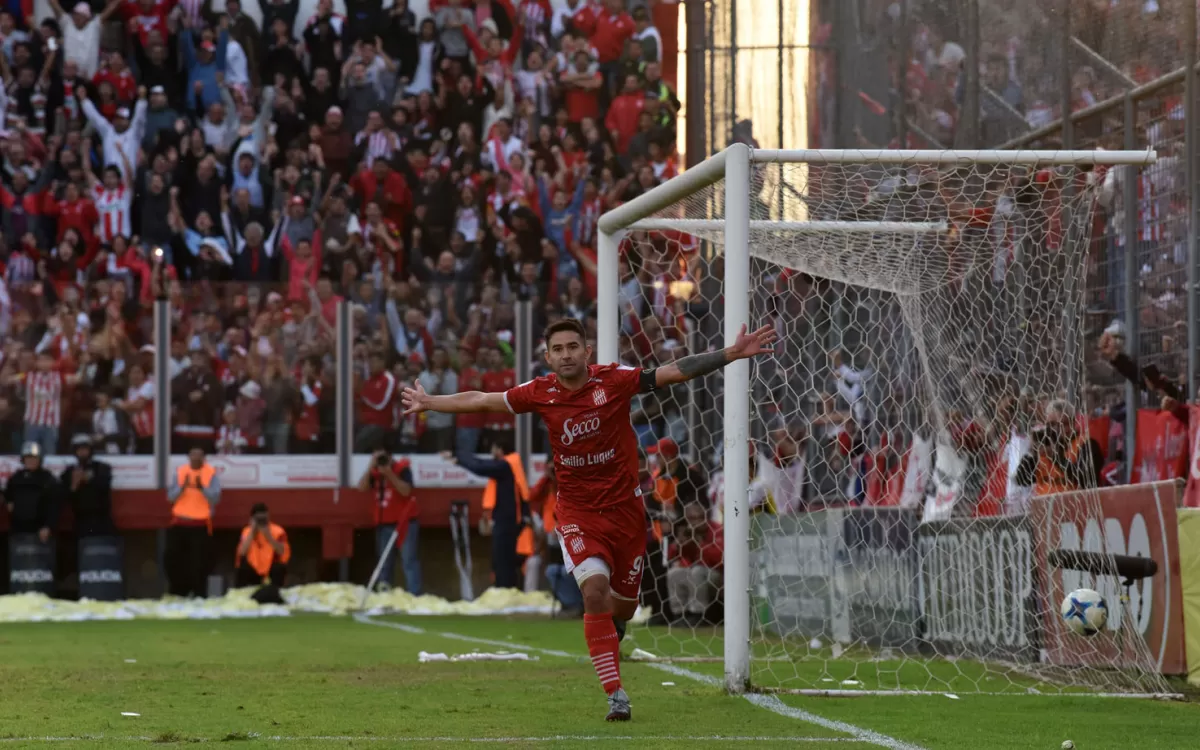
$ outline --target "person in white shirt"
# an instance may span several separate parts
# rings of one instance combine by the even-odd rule
[[[51,8],[60,25],[63,35],[64,61],[73,62],[77,65],[80,76],[88,80],[93,79],[99,68],[100,44],[101,31],[105,21],[122,5],[123,0],[111,0],[99,16],[93,16],[91,9],[87,2],[78,2],[72,9],[70,22],[66,22],[63,17],[67,15],[57,0],[49,0]]]
[[[128,109],[121,107],[111,123],[102,115],[88,97],[87,86],[78,86],[78,91],[84,114],[102,139],[104,163],[108,165],[114,165],[121,170],[123,178],[132,179],[133,175],[124,173],[126,163],[132,166],[138,164],[138,155],[145,128],[147,105],[145,86],[138,88],[138,99],[131,117]]]
[[[226,43],[226,53],[225,84],[238,90],[244,95],[250,84],[249,72],[247,55],[242,46],[230,36]]]
[[[649,12],[644,6],[635,9],[632,16],[635,24],[636,31],[632,37],[642,45],[642,59],[647,62],[662,62],[663,44],[661,35],[657,29],[652,23]]]
[[[589,0],[565,0],[564,4],[555,4],[551,22],[551,34],[554,39],[560,39],[566,32],[568,23],[581,11],[587,8]]]

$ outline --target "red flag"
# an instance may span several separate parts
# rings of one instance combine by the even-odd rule
[[[1133,470],[1131,480],[1133,484],[1155,481],[1184,478],[1189,474],[1187,445],[1188,434],[1187,427],[1170,411],[1140,409],[1137,416]]]

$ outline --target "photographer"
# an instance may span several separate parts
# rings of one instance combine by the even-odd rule
[[[260,502],[252,506],[249,523],[242,531],[235,557],[235,587],[243,587],[269,584],[277,588],[282,588],[286,577],[286,566],[290,559],[291,550],[285,530],[280,526],[270,522],[268,507]]]
[[[1093,488],[1101,471],[1099,446],[1085,434],[1080,434],[1070,404],[1055,400],[1046,405],[1044,424],[1031,430],[1029,450],[1019,463],[1013,479],[1015,484],[1022,487],[1033,487],[1036,496]]]
[[[376,525],[376,559],[384,558],[379,581],[390,586],[394,583],[395,547],[400,547],[407,591],[415,596],[421,594],[421,570],[418,555],[419,522],[417,505],[413,496],[413,480],[409,461],[405,459],[395,460],[382,448],[374,452],[371,462],[357,483],[360,490],[374,492],[376,499],[375,521]],[[396,539],[392,542],[393,532]]]
[[[167,533],[167,545],[165,559],[170,594],[180,596],[205,596],[207,592],[207,578],[212,569],[211,542],[213,509],[220,499],[221,487],[214,467],[206,461],[205,451],[194,446],[189,452],[189,462],[178,468],[167,491],[167,499],[172,505],[172,521]]]

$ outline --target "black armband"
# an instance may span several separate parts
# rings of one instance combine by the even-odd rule
[[[656,390],[657,386],[657,378],[655,369],[644,369],[640,372],[639,379],[639,393],[647,393]]]

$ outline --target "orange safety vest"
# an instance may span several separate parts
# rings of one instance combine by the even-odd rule
[[[245,559],[255,571],[264,578],[269,575],[271,565],[276,556],[275,549],[260,535],[256,534],[246,553]],[[286,565],[290,559],[290,547],[285,530],[280,526],[274,523],[269,523],[269,533],[274,540],[282,544],[283,552],[279,556],[279,562]],[[248,524],[242,531],[240,541],[244,541],[251,532]],[[235,567],[241,564],[241,558],[235,555]]]
[[[517,497],[519,516],[519,502],[528,500],[529,492],[523,465],[518,453],[510,453],[504,457],[513,472]],[[495,508],[497,489],[496,480],[489,480],[483,492],[482,507],[484,511],[489,513]]]
[[[546,494],[546,498],[543,505],[542,515],[544,532],[548,534],[555,530],[556,526],[555,520],[556,500],[556,488],[551,488]]]
[[[677,502],[679,480],[659,467],[655,469],[652,475],[655,499],[662,504],[664,511],[669,510]],[[661,520],[655,520],[652,524],[652,531],[655,539],[661,542],[664,535]]]
[[[518,453],[510,453],[504,456],[513,473],[518,506],[517,511],[518,519],[520,516],[520,502],[529,500],[529,491],[523,464]],[[518,538],[516,548],[517,554],[527,557],[535,553],[533,531],[527,527],[522,530]],[[495,506],[497,490],[496,480],[489,480],[483,494],[482,505],[484,511],[490,515]]]
[[[1035,473],[1035,494],[1040,496],[1072,491],[1080,489],[1068,480],[1064,472],[1048,457],[1044,455],[1039,455]],[[1077,436],[1068,447],[1066,453],[1067,460],[1072,462],[1077,461],[1085,438],[1081,436]]]
[[[209,487],[216,472],[212,465],[206,463],[199,469],[193,469],[189,464],[185,464],[177,469],[177,482],[183,489],[172,507],[172,514],[174,522],[205,522],[211,534],[212,524],[212,510],[208,500],[200,490],[196,488],[194,478],[198,477],[203,486]],[[189,485],[184,487],[185,482],[190,479]]]

